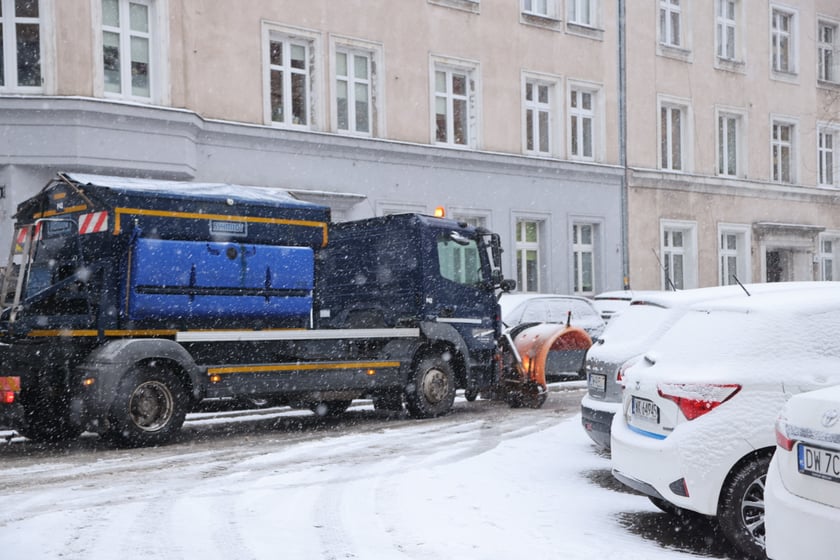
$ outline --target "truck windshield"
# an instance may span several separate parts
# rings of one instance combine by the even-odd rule
[[[88,285],[91,279],[81,255],[74,223],[68,220],[45,221],[34,230],[33,239],[28,243],[18,244],[14,247],[15,275],[24,274],[23,281],[10,283],[11,291],[16,291],[15,285],[19,285],[22,293],[16,297],[28,306],[30,311],[44,315],[67,314],[85,314],[91,311],[88,299]],[[19,239],[25,240],[25,235],[18,235]]]
[[[444,278],[459,284],[474,285],[487,280],[481,262],[479,249],[475,240],[467,238],[453,232],[453,234],[438,237],[437,248],[440,275]]]

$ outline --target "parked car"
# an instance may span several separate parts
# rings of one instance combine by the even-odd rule
[[[593,341],[597,340],[604,331],[605,323],[589,299],[584,297],[569,295],[529,293],[504,293],[500,299],[502,321],[506,328],[513,329],[523,324],[555,323],[560,324],[568,323],[585,331]],[[564,351],[553,351],[549,358],[550,370],[554,373],[553,377],[583,376],[583,366],[586,353],[584,348]]]
[[[621,373],[647,350],[694,304],[721,298],[740,297],[745,295],[798,289],[836,286],[836,283],[814,282],[788,282],[778,283],[748,284],[744,286],[723,286],[675,291],[639,292],[625,311],[611,320],[603,333],[588,351],[585,363],[588,391],[581,402],[581,418],[582,426],[593,441],[601,448],[610,449],[610,428],[614,416],[621,408]]]
[[[780,409],[792,394],[840,383],[840,282],[833,287],[809,288],[716,300],[696,305],[680,319],[624,374],[622,407],[611,428],[611,451],[613,474],[619,481],[645,494],[665,511],[691,511],[716,518],[725,537],[744,553],[753,558],[764,558],[764,482],[775,445],[773,426]]]
[[[641,291],[621,290],[619,291],[613,291],[603,292],[594,296],[592,301],[594,306],[604,320],[607,324],[614,315],[626,309],[630,304],[632,300],[641,296],[645,295],[649,292]]]
[[[840,548],[840,441],[840,385],[793,396],[785,406],[776,423],[776,438],[777,446],[769,467],[765,488],[766,553],[771,560],[798,560],[804,558],[835,558]]]

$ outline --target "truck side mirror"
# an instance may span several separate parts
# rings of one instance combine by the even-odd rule
[[[510,292],[516,288],[516,280],[510,279],[502,279],[499,285],[500,289],[504,292]]]

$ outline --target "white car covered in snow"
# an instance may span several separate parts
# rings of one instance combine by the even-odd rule
[[[772,560],[799,560],[805,558],[836,558],[840,548],[840,385],[793,396],[785,406],[776,424],[777,447],[769,468],[765,489],[765,517],[767,556]]]
[[[613,475],[625,484],[648,495],[654,503],[666,511],[690,511],[716,517],[724,534],[734,545],[751,557],[764,558],[764,484],[770,459],[775,448],[774,424],[781,408],[792,394],[840,383],[840,284],[835,288],[804,289],[726,299],[695,305],[634,365],[625,372],[621,414],[616,414],[611,429],[611,452]]]

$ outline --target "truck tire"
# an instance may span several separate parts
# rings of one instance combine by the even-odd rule
[[[334,400],[332,401],[325,401],[313,403],[309,405],[310,410],[319,417],[334,417],[343,414],[349,407],[352,401],[350,400]]]
[[[771,455],[758,455],[740,466],[727,481],[722,490],[717,516],[719,525],[726,538],[737,548],[748,557],[754,559],[765,559],[764,493],[765,483]]]
[[[188,399],[187,393],[182,383],[168,368],[147,364],[141,364],[136,366],[126,374],[121,383],[116,397],[110,409],[110,425],[105,437],[116,444],[123,446],[148,446],[159,445],[170,441],[182,426],[186,415]]]
[[[446,414],[451,411],[454,402],[455,392],[455,382],[453,373],[448,361],[441,356],[430,355],[421,359],[416,367],[413,378],[406,391],[406,406],[410,415],[415,418],[430,418]]]

